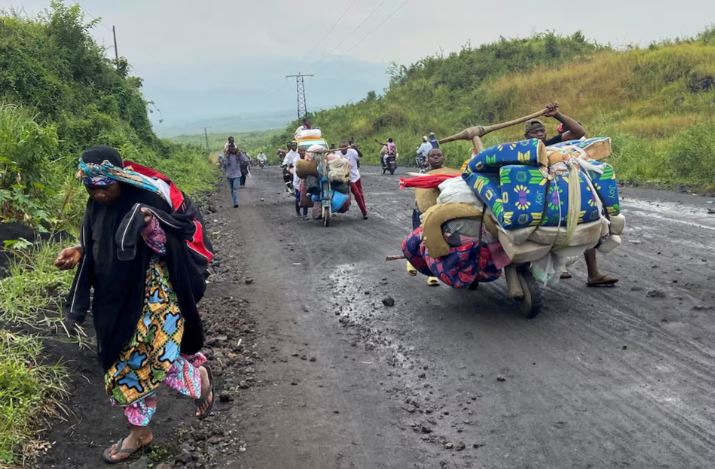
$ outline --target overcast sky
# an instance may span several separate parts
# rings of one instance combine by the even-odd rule
[[[158,128],[215,117],[288,111],[295,109],[295,84],[283,76],[299,72],[317,74],[313,79],[305,79],[309,110],[361,99],[370,90],[381,92],[387,84],[386,67],[392,61],[406,65],[430,54],[455,51],[467,43],[474,46],[503,37],[524,37],[551,29],[563,35],[581,30],[587,38],[617,46],[643,44],[667,38],[693,36],[715,22],[715,0],[600,0],[595,2],[504,0],[318,0],[299,2],[292,0],[84,0],[78,2],[90,18],[102,18],[93,33],[101,45],[112,46],[111,25],[116,25],[120,55],[128,58],[134,74],[144,79],[146,97],[155,101],[164,121]],[[32,16],[49,6],[48,0],[0,0],[0,8],[19,8]]]

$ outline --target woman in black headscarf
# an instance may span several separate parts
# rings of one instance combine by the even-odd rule
[[[204,365],[206,359],[199,351],[203,343],[203,332],[196,305],[205,290],[205,282],[194,267],[185,241],[192,239],[196,228],[190,214],[172,213],[168,195],[169,187],[164,181],[147,177],[123,167],[119,153],[113,147],[97,146],[83,152],[79,164],[81,178],[89,195],[81,233],[81,245],[64,249],[54,263],[60,270],[78,267],[68,299],[67,318],[80,324],[90,308],[97,336],[98,354],[105,373],[105,388],[113,404],[122,406],[130,425],[130,434],[103,452],[106,463],[121,462],[152,442],[152,433],[148,425],[156,409],[156,391],[161,382],[194,399],[197,417],[203,418],[210,412],[214,399],[210,368]]]

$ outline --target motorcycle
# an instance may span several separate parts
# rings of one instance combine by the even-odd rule
[[[265,165],[265,161],[263,160],[259,160],[258,163],[260,169],[263,169]]]
[[[286,187],[286,191],[294,195],[295,191],[295,190],[293,186],[293,175],[290,171],[288,167],[286,165],[282,165],[282,174],[284,182]]]
[[[397,161],[398,154],[393,155],[388,155],[381,159],[383,172],[382,171],[383,176],[388,170],[391,176],[393,175],[397,167],[396,159]]]

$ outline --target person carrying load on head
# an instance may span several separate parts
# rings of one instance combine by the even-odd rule
[[[560,122],[558,134],[548,139],[546,127],[541,119],[530,119],[525,124],[525,128],[524,137],[528,139],[536,138],[540,140],[547,146],[570,140],[576,140],[585,136],[586,132],[583,126],[578,122],[572,118],[560,112],[558,103],[554,102],[546,105],[547,111],[544,116],[553,118]],[[591,287],[612,286],[618,282],[618,279],[599,272],[596,257],[596,247],[584,251],[584,256],[587,267],[587,286]],[[561,278],[566,279],[571,278],[571,274],[566,270],[561,274]]]
[[[243,175],[241,165],[241,157],[232,135],[228,140],[224,148],[224,153],[222,161],[222,167],[227,180],[233,203],[233,207],[236,208],[239,206],[239,189],[240,181]]]
[[[200,350],[205,339],[197,306],[206,289],[206,269],[212,257],[210,242],[202,231],[198,209],[173,184],[160,177],[150,177],[125,165],[116,149],[98,145],[85,151],[79,161],[79,173],[89,195],[82,225],[79,246],[62,249],[54,263],[61,271],[78,267],[67,300],[65,322],[70,328],[82,323],[91,310],[97,341],[97,350],[104,373],[104,386],[112,405],[121,406],[129,425],[129,435],[103,451],[104,461],[111,464],[126,460],[153,441],[153,433],[149,426],[156,409],[158,388],[163,384],[194,400],[196,417],[204,418],[210,413],[214,400],[212,375]]]
[[[438,189],[427,189],[415,188],[415,204],[412,215],[412,229],[415,230],[421,225],[421,214],[433,205],[437,204]],[[460,171],[450,168],[444,166],[444,156],[440,148],[432,148],[428,153],[427,158],[427,162],[429,169],[426,174],[451,174],[458,176]],[[411,263],[407,260],[406,268],[409,275],[416,276],[418,272]],[[427,283],[430,286],[439,286],[439,280],[433,276],[428,276]]]

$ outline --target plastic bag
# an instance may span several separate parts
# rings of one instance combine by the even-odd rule
[[[448,203],[467,203],[472,204],[480,208],[483,208],[483,204],[476,196],[464,180],[462,177],[453,177],[439,184],[440,194],[437,199],[437,203],[443,204]]]

